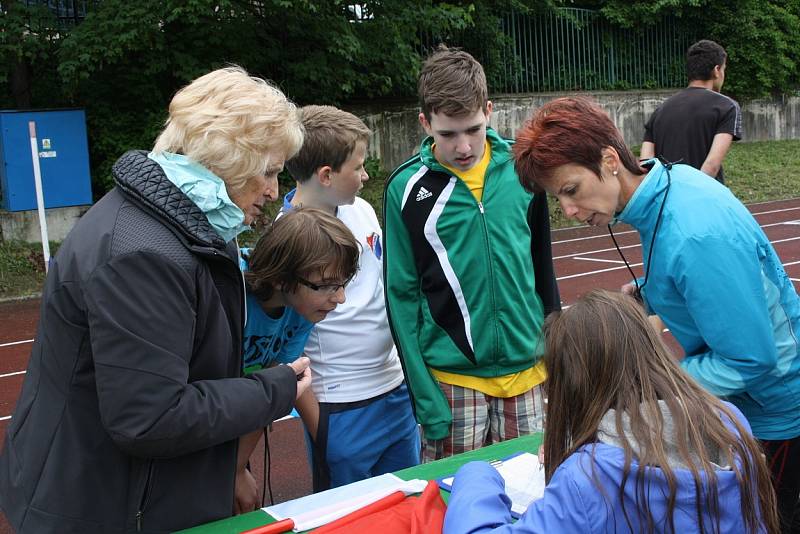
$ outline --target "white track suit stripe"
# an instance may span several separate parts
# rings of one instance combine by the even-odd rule
[[[424,234],[434,251],[438,259],[444,273],[455,296],[464,322],[465,331],[470,348],[474,351],[474,346],[471,334],[471,319],[460,283],[448,258],[446,249],[436,231],[437,222],[454,189],[457,178],[451,176],[448,184],[438,197],[435,205],[425,223]]]
[[[411,191],[417,182],[427,173],[429,169],[423,164],[420,169],[410,178],[405,187],[401,204],[401,211],[405,206],[409,195]]]

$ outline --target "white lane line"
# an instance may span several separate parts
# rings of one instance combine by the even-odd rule
[[[616,251],[616,248],[607,248],[605,249],[600,249],[575,253],[559,256],[553,257],[553,260],[573,258],[586,255],[611,251]],[[631,245],[621,246],[620,249],[624,249],[641,247],[640,243]]]
[[[800,279],[796,278],[790,278],[790,280],[796,282],[800,282]]]
[[[605,233],[597,235],[582,237],[580,238],[568,239],[556,241],[552,241],[553,245],[564,243],[582,241],[590,239],[594,239],[606,237],[607,238],[610,234]],[[615,236],[623,235],[637,232],[634,230],[625,231],[616,233],[615,232]]]
[[[800,225],[800,220],[795,220],[793,221],[788,221],[781,224],[792,225]]]
[[[578,256],[582,256],[612,251],[616,251],[616,248],[606,248],[604,249],[598,249],[589,251],[585,251],[553,257],[553,261],[561,259],[577,259]],[[771,241],[772,245],[776,244],[800,239],[800,235],[796,237],[793,237]],[[621,246],[619,250],[625,249],[641,247],[641,243],[635,243],[637,244]],[[764,226],[770,226],[769,224]]]
[[[599,270],[589,272],[563,276],[556,279],[558,281],[592,275],[601,273],[623,269],[627,269],[624,265],[619,267],[615,267]],[[630,264],[631,268],[644,265],[641,263]]]
[[[554,229],[551,229],[551,233],[557,233],[584,228],[586,226],[576,225],[575,226],[571,226]]]
[[[31,343],[35,340],[33,339],[30,339],[26,340],[19,341],[4,343],[0,344],[0,348],[3,347],[16,345],[20,344]]]
[[[0,374],[0,378],[2,378],[19,375],[24,374],[27,372],[24,370],[22,371],[20,371],[3,374]]]
[[[786,208],[782,209],[778,209],[760,212],[751,212],[753,216],[760,215],[790,211],[796,210],[800,209],[800,205],[796,207]]]
[[[772,200],[756,202],[748,204],[748,206],[757,206],[767,204],[775,204],[779,202],[787,202],[796,201],[800,200],[800,197],[793,197],[795,198],[790,198],[779,200]]]
[[[618,264],[624,264],[624,262],[620,260],[611,260],[595,258],[588,258],[577,256],[572,259],[578,260],[589,261],[600,262]]]
[[[598,238],[607,237],[607,234],[602,234],[598,235],[577,238],[552,241],[552,245],[564,243],[575,242]],[[796,210],[800,209],[800,206],[795,207],[771,210],[760,212],[750,212],[754,216],[776,213]],[[585,226],[573,226],[551,230],[551,234],[575,229],[586,228]],[[790,224],[795,225],[800,224],[800,221],[790,221],[788,222],[782,222],[762,225],[762,228],[785,224]],[[622,235],[636,232],[633,230],[620,232],[614,235]],[[769,201],[764,203],[769,203],[773,201]]]
[[[12,416],[10,415],[8,416],[6,416],[0,417],[0,421],[2,421],[6,420],[11,419]]]
[[[761,225],[761,228],[765,228],[769,227],[778,226],[789,224],[794,224],[791,222],[787,222],[783,221],[783,222],[772,223],[763,225]]]
[[[796,236],[798,237],[795,237],[783,239],[772,241],[770,242],[773,244],[781,243],[785,242],[792,241],[800,239],[800,236]]]
[[[557,281],[576,278],[580,277],[589,276],[596,274],[613,271],[627,268],[624,266],[617,267],[613,267],[589,272],[573,274],[555,278]],[[794,262],[784,263],[783,266],[786,267],[794,265],[800,264],[800,261],[796,261]],[[644,265],[641,263],[636,263],[634,264],[630,264],[631,268]]]

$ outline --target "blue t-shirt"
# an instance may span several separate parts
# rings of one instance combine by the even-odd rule
[[[313,325],[290,307],[285,307],[281,316],[277,318],[273,318],[266,314],[261,305],[260,301],[252,294],[248,292],[246,296],[247,318],[245,325],[243,343],[243,365],[245,373],[268,367],[280,363],[290,363],[301,355]],[[239,263],[243,271],[247,270],[247,261],[243,258]],[[243,249],[245,255],[249,250]]]

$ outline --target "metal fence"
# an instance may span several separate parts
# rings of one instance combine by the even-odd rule
[[[620,28],[609,23],[598,11],[575,8],[560,8],[545,13],[528,15],[512,12],[501,16],[501,28],[507,40],[497,66],[495,57],[480,48],[471,51],[487,67],[491,92],[513,93],[601,90],[654,89],[680,87],[686,85],[685,68],[685,52],[694,40],[688,26],[678,19],[667,17],[658,24],[645,28]],[[424,34],[420,36],[422,56],[428,55],[444,37]],[[463,46],[470,29],[446,38],[448,46]]]
[[[88,7],[96,1],[94,0],[23,0],[28,7],[39,5],[46,6],[53,14],[56,18],[60,27],[65,28],[71,27],[81,22],[86,16]]]
[[[670,88],[686,85],[684,52],[693,41],[692,36],[682,30],[678,21],[668,19],[647,29],[624,29],[611,25],[596,11],[572,8],[562,8],[546,14],[536,15],[523,15],[512,12],[502,18],[502,28],[511,41],[504,55],[503,70],[493,86],[494,91],[514,93],[584,90],[609,90]]]
[[[501,28],[507,39],[498,66],[495,54],[490,60],[486,50],[476,50],[476,57],[486,65],[492,62],[490,85],[492,92],[517,93],[563,91],[649,89],[681,87],[686,83],[684,52],[695,39],[679,19],[668,18],[651,27],[625,29],[612,25],[597,11],[575,8],[559,8],[545,13],[529,15],[511,12],[501,16]],[[45,5],[53,12],[62,28],[78,24],[100,0],[22,0],[27,5]],[[368,2],[353,1],[343,6],[344,15],[353,22],[365,22],[374,18]],[[431,35],[420,35],[420,52],[426,56],[444,37]],[[458,46],[468,30],[447,37],[448,44]]]

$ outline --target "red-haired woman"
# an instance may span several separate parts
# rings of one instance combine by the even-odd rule
[[[648,309],[662,318],[687,354],[679,365],[710,392],[733,403],[743,412],[766,451],[772,470],[784,532],[788,533],[800,489],[800,300],[769,240],[750,213],[727,188],[689,165],[663,163],[655,159],[639,163],[606,113],[590,99],[561,98],[544,105],[518,133],[514,151],[517,171],[525,188],[541,187],[558,199],[566,216],[594,226],[625,222],[636,228],[641,239],[645,275],[633,283]]]

